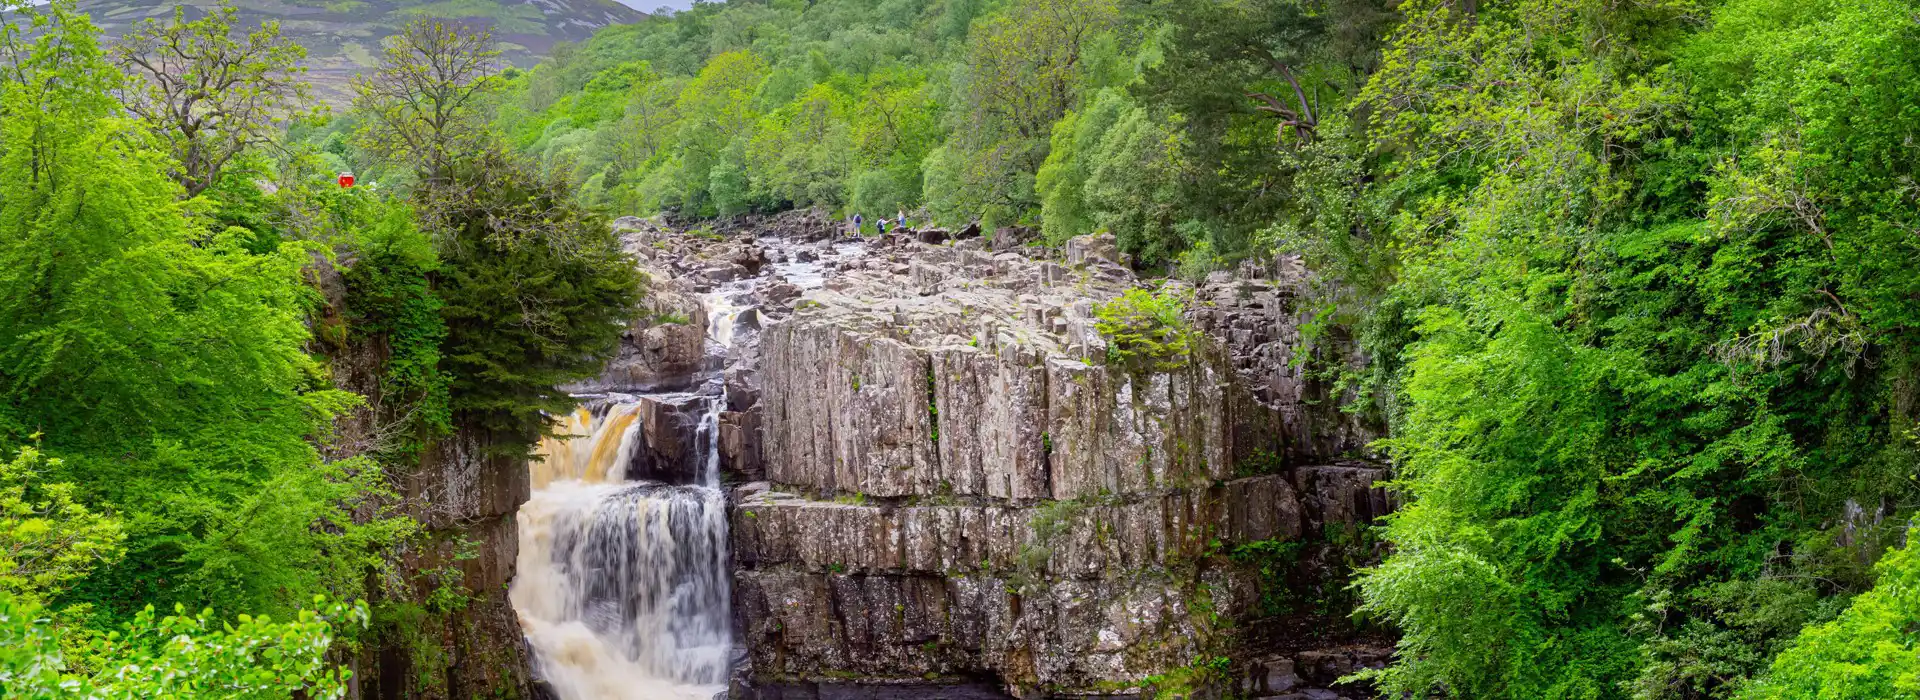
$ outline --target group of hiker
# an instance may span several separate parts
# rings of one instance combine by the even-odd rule
[[[887,233],[890,227],[896,230],[906,229],[907,224],[904,210],[900,210],[896,219],[890,220],[883,218],[876,221],[876,226],[879,233],[883,234]],[[862,214],[856,213],[851,216],[852,231],[856,234],[863,230],[864,220]]]

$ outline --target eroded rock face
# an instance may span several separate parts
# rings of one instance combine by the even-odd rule
[[[736,613],[751,663],[749,675],[762,681],[835,678],[882,682],[932,677],[994,677],[1016,694],[1097,695],[1123,690],[1227,648],[1226,623],[1249,613],[1267,581],[1227,554],[1239,544],[1323,540],[1330,525],[1363,524],[1393,506],[1373,485],[1385,472],[1363,462],[1330,463],[1363,447],[1371,434],[1299,375],[1265,376],[1299,339],[1295,300],[1279,282],[1171,290],[1192,295],[1189,322],[1200,331],[1191,356],[1159,370],[1109,364],[1094,310],[1138,285],[1110,237],[1085,237],[1065,246],[1064,263],[994,250],[987,241],[905,232],[871,244],[862,256],[833,258],[819,285],[771,299],[740,390],[729,379],[730,408],[759,423],[759,482],[737,488],[732,518]],[[809,249],[771,252],[771,260],[824,260],[824,253]],[[1337,559],[1317,554],[1300,558],[1317,564]]]
[[[820,574],[781,570],[739,571],[734,585],[737,614],[749,621],[744,642],[753,651],[755,669],[778,668],[781,676],[886,679],[972,675],[987,671],[1026,695],[1044,684],[1061,688],[1097,689],[1142,674],[1184,666],[1207,649],[1215,606],[1237,604],[1229,597],[1250,588],[1243,573],[1215,570],[1190,579],[1152,571],[1090,579],[1051,579],[1035,584],[987,574],[901,575]]]
[[[1117,497],[1079,501],[1055,501],[1028,508],[990,499],[979,504],[890,506],[812,500],[771,489],[763,482],[742,487],[735,493],[738,526],[731,533],[735,562],[748,569],[786,566],[813,572],[872,574],[932,574],[1018,572],[1029,577],[1100,578],[1108,572],[1184,565],[1223,545],[1267,539],[1294,540],[1302,534],[1302,513],[1292,487],[1283,475],[1239,479],[1208,489],[1160,492],[1128,500]]]
[[[525,460],[502,455],[473,431],[458,430],[423,449],[416,464],[392,467],[400,502],[388,504],[418,521],[422,532],[401,554],[396,568],[398,582],[376,588],[376,604],[424,607],[434,588],[444,582],[464,587],[472,598],[457,610],[424,614],[415,620],[410,639],[383,629],[350,660],[349,698],[446,700],[475,697],[524,697],[533,691],[529,661],[504,585],[513,578],[518,545],[514,513],[529,496],[529,474]],[[390,407],[380,392],[382,365],[389,352],[382,338],[372,335],[325,348],[335,383],[368,399],[336,421],[334,438],[321,446],[327,459],[345,459],[388,447],[386,428],[403,408]],[[338,268],[318,258],[308,270],[326,302],[322,318],[339,318],[352,302]],[[437,579],[448,566],[460,572],[457,580]]]
[[[1139,281],[1110,237],[1084,236],[1055,251],[1023,246],[1029,231],[906,231],[853,244],[843,223],[813,211],[705,225],[698,234],[679,234],[652,221],[622,221],[623,235],[650,278],[659,309],[636,323],[621,361],[592,388],[614,392],[658,390],[649,378],[718,370],[724,378],[715,447],[733,492],[730,520],[737,639],[747,654],[736,697],[801,697],[817,682],[854,682],[878,689],[986,678],[1023,697],[1085,697],[1134,692],[1145,679],[1232,651],[1249,639],[1285,650],[1235,670],[1245,692],[1327,693],[1318,665],[1325,620],[1293,620],[1272,631],[1250,620],[1276,586],[1342,576],[1353,552],[1332,546],[1395,505],[1381,488],[1386,470],[1363,460],[1377,429],[1339,408],[1347,399],[1290,364],[1303,342],[1307,284],[1287,261],[1194,285]],[[1196,332],[1192,355],[1159,369],[1109,364],[1095,309],[1130,289],[1163,285],[1188,299],[1187,322]],[[1286,583],[1258,573],[1276,564],[1232,555],[1242,543],[1288,554]],[[1358,363],[1349,345],[1323,339],[1308,351],[1324,361]],[[699,357],[696,347],[710,333],[732,334],[725,357]],[[662,453],[692,432],[661,427]],[[722,289],[729,309],[707,308]]]
[[[787,676],[828,677],[848,672],[879,678],[970,675],[988,672],[1015,686],[1089,689],[1186,665],[1219,631],[1213,612],[1240,608],[1258,587],[1248,572],[1200,565],[1220,543],[1299,536],[1300,508],[1283,476],[1241,479],[1207,490],[1167,492],[1131,500],[1055,501],[1029,508],[990,499],[979,504],[890,506],[813,501],[755,484],[740,488],[732,538],[737,571],[736,599],[755,669],[774,668]]]
[[[1232,466],[1262,449],[1310,457],[1312,445],[1289,448],[1281,414],[1263,406],[1239,383],[1219,345],[1208,342],[1180,369],[1147,373],[1105,364],[1105,342],[1095,330],[1094,308],[1136,284],[1110,245],[1069,246],[1076,267],[895,239],[901,243],[801,299],[791,318],[767,328],[763,343],[767,476],[777,483],[824,493],[848,492],[886,498],[943,494],[1009,499],[1072,499],[1107,493],[1130,493],[1203,485],[1233,477]]]
[[[1333,335],[1310,342],[1301,334],[1316,310],[1309,302],[1311,281],[1297,257],[1277,256],[1265,265],[1248,265],[1238,274],[1216,272],[1196,290],[1197,303],[1189,315],[1196,325],[1223,345],[1239,382],[1263,405],[1276,410],[1290,437],[1288,457],[1298,463],[1311,463],[1343,456],[1373,456],[1369,444],[1384,435],[1384,428],[1374,418],[1340,409],[1357,398],[1352,393],[1340,393],[1327,380],[1310,377],[1297,361],[1302,349],[1321,365],[1364,371],[1367,359],[1333,328],[1326,332]]]

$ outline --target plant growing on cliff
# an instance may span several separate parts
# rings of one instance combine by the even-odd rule
[[[1269,539],[1242,543],[1233,547],[1227,555],[1234,563],[1252,568],[1258,576],[1260,594],[1258,612],[1265,615],[1277,615],[1289,611],[1294,597],[1287,580],[1298,565],[1305,542]]]
[[[1141,683],[1145,696],[1154,700],[1189,700],[1195,698],[1208,697],[1210,692],[1232,679],[1233,662],[1230,656],[1219,655],[1197,659],[1187,666],[1147,677]]]
[[[417,456],[429,441],[451,433],[450,378],[440,367],[447,325],[440,315],[443,303],[433,289],[431,276],[439,270],[439,261],[430,241],[417,229],[411,208],[394,202],[361,238],[359,258],[346,274],[353,325],[358,333],[384,342],[384,362],[379,383],[368,398],[381,424],[393,426],[375,431],[397,435],[391,444],[377,444],[372,447],[388,464],[401,464]]]
[[[1183,317],[1186,300],[1182,295],[1166,290],[1149,291],[1131,288],[1121,296],[1095,307],[1096,329],[1107,342],[1106,360],[1111,364],[1137,371],[1170,371],[1186,366],[1190,359],[1195,335]]]
[[[1047,566],[1053,555],[1054,543],[1093,502],[1089,497],[1069,500],[1050,501],[1032,509],[1029,524],[1029,536],[1018,551],[1015,570],[1010,583],[1014,589],[1020,590],[1041,584],[1045,576]]]

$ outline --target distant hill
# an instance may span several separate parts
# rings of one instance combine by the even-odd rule
[[[344,105],[349,95],[348,80],[359,71],[377,64],[381,41],[407,21],[421,17],[442,17],[491,27],[507,59],[516,65],[529,66],[545,56],[557,42],[586,40],[597,30],[610,25],[637,22],[648,15],[609,0],[233,0],[249,28],[265,21],[279,21],[283,32],[308,49],[309,77],[321,99]],[[173,2],[146,0],[79,0],[78,6],[111,36],[117,36],[144,18],[167,18],[177,5],[189,5],[191,17],[218,3],[211,0]]]

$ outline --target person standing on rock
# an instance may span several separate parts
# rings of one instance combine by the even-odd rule
[[[863,226],[863,220],[861,214],[855,213],[852,219],[853,225],[853,234],[856,236],[860,234]]]

